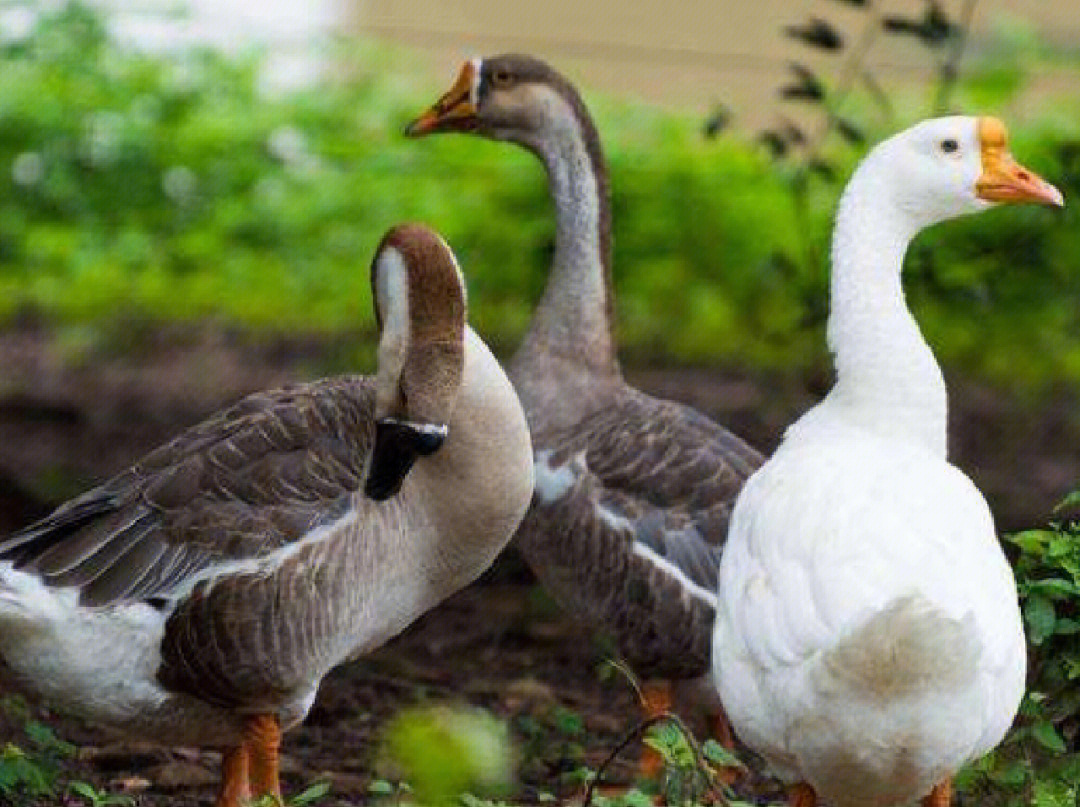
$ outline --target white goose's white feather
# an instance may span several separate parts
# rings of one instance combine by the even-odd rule
[[[1024,686],[1025,646],[1014,578],[997,539],[987,503],[968,478],[945,460],[946,397],[940,371],[904,303],[898,275],[906,243],[927,222],[907,213],[918,208],[922,143],[953,136],[978,156],[974,120],[955,118],[928,122],[880,146],[856,173],[841,203],[835,240],[830,342],[837,358],[838,383],[828,397],[793,426],[775,455],[749,480],[738,498],[720,571],[718,612],[713,645],[715,682],[735,732],[790,782],[808,782],[824,802],[839,807],[886,807],[912,802],[1001,740],[1016,713]],[[952,209],[953,215],[980,207],[973,199]],[[916,189],[892,192],[904,175]]]
[[[917,797],[969,759],[985,753],[999,741],[1011,721],[1024,686],[1024,646],[1011,573],[994,535],[991,517],[982,496],[962,473],[920,448],[906,448],[862,434],[849,442],[821,441],[787,446],[748,484],[737,505],[720,579],[721,614],[714,643],[721,698],[743,740],[770,759],[789,779],[810,779],[827,798],[846,750],[861,751],[860,764],[848,773],[894,786],[892,768],[903,744],[924,758],[900,783]],[[859,664],[856,652],[843,652],[847,639],[883,614],[905,619],[888,609],[911,602],[927,628],[921,641],[898,638],[892,648]],[[914,671],[916,682],[906,689],[889,677]]]

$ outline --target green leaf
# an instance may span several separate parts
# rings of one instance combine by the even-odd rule
[[[69,758],[75,754],[76,750],[74,745],[57,737],[53,730],[46,725],[37,721],[28,721],[24,727],[24,731],[28,737],[40,750]]]
[[[1080,507],[1080,489],[1078,489],[1065,496],[1054,508],[1054,512],[1058,513],[1064,510],[1075,507]]]
[[[304,807],[315,802],[328,794],[331,788],[330,783],[325,781],[320,781],[311,785],[299,794],[293,797],[289,801],[290,807]]]
[[[553,714],[553,723],[555,728],[561,733],[568,736],[579,736],[584,733],[584,722],[581,716],[575,712],[562,706],[557,706]]]
[[[1068,617],[1057,619],[1055,625],[1055,634],[1060,635],[1072,635],[1080,632],[1080,621]]]
[[[1054,600],[1061,600],[1075,598],[1080,592],[1080,586],[1075,582],[1057,578],[1029,581],[1024,585],[1029,594],[1040,594]]]
[[[1026,762],[1019,760],[1014,760],[988,771],[988,779],[1000,786],[1010,789],[1017,789],[1021,787],[1027,782],[1030,775],[1030,768]]]
[[[1027,600],[1024,607],[1024,614],[1029,630],[1029,640],[1036,646],[1042,645],[1045,640],[1053,634],[1056,618],[1055,610],[1052,601],[1042,595],[1032,595]]]
[[[383,779],[378,779],[372,781],[367,787],[367,792],[373,796],[388,796],[393,795],[396,789],[393,784]]]
[[[1042,746],[1056,753],[1064,753],[1066,749],[1066,745],[1063,739],[1053,725],[1047,721],[1041,721],[1033,726],[1031,732],[1032,736]]]
[[[1047,530],[1038,529],[1024,531],[1007,535],[1006,539],[1026,553],[1031,554],[1041,554],[1053,533]]]
[[[74,781],[69,783],[68,787],[69,791],[84,798],[93,802],[98,801],[99,795],[95,788],[89,783],[81,781]]]
[[[1032,807],[1076,807],[1078,799],[1077,783],[1054,780],[1037,780],[1034,784],[1034,796],[1032,802]]]
[[[742,767],[742,764],[734,754],[714,739],[710,738],[703,743],[702,748],[702,754],[709,761],[717,765],[724,767]]]

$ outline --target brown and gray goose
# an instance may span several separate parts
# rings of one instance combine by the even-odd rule
[[[638,674],[661,685],[650,688],[659,708],[671,697],[665,681],[699,679],[708,674],[719,560],[736,494],[762,460],[758,452],[719,425],[687,406],[651,397],[626,384],[620,371],[612,335],[611,215],[606,167],[595,125],[574,86],[544,62],[519,54],[466,61],[451,89],[407,128],[412,137],[442,132],[465,132],[519,144],[537,155],[546,168],[556,217],[554,257],[547,286],[523,343],[510,365],[510,374],[528,416],[536,458],[537,492],[514,541],[546,588],[568,608],[614,636],[620,653]]]
[[[373,298],[381,332],[376,377],[344,376],[252,395],[149,454],[127,471],[57,509],[53,514],[0,543],[0,654],[22,683],[54,704],[116,729],[164,743],[221,747],[225,753],[218,807],[235,807],[252,794],[279,794],[276,754],[281,732],[305,717],[322,678],[333,666],[378,647],[443,598],[475,579],[505,546],[528,507],[533,487],[533,463],[525,417],[513,388],[493,356],[466,323],[465,290],[452,252],[436,234],[416,224],[392,228],[378,248],[372,267]]]

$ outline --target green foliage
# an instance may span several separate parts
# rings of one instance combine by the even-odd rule
[[[162,323],[215,323],[256,335],[300,332],[367,342],[373,327],[366,269],[378,238],[392,222],[419,218],[437,227],[457,249],[469,280],[473,322],[498,347],[506,351],[518,341],[545,279],[554,222],[541,167],[521,150],[460,136],[411,141],[400,136],[401,125],[436,97],[441,83],[425,83],[406,54],[354,41],[334,56],[344,78],[286,96],[265,97],[258,91],[258,54],[235,58],[199,48],[172,57],[140,53],[110,42],[96,14],[74,4],[45,14],[29,38],[0,46],[0,322],[42,320],[94,347],[137,349],[148,329]],[[620,342],[633,357],[699,362],[741,362],[795,371],[819,367],[827,360],[822,330],[829,229],[840,182],[857,155],[849,147],[834,156],[836,179],[806,176],[773,163],[761,147],[734,134],[705,141],[694,117],[591,97],[612,167]],[[1058,378],[1080,381],[1080,234],[1075,204],[1059,218],[1039,210],[1001,211],[938,229],[920,239],[910,259],[911,297],[932,342],[947,365],[1037,389]],[[1037,122],[1020,128],[1015,151],[1074,197],[1080,189],[1080,124],[1063,98]],[[956,91],[967,102],[994,105],[1024,84],[1023,59],[1043,58],[1008,40],[997,47],[995,67],[976,68]]]
[[[23,728],[25,748],[8,741],[0,751],[0,801],[16,805],[26,804],[37,798],[54,795],[64,762],[75,753],[74,746],[58,738],[50,728],[36,721],[25,719],[26,708],[21,699],[11,697],[3,699],[2,708],[11,716],[24,719]]]
[[[398,714],[385,731],[385,749],[390,760],[409,784],[418,803],[428,805],[450,804],[465,792],[481,795],[501,792],[509,787],[513,773],[513,759],[507,727],[487,712],[472,708],[439,706],[414,708]]]
[[[96,789],[92,784],[81,781],[75,781],[68,784],[68,792],[82,801],[88,807],[132,807],[135,802],[130,796],[110,793]]]
[[[1028,691],[1016,726],[999,749],[965,773],[961,783],[966,790],[980,794],[980,803],[991,805],[1054,807],[1059,804],[1075,805],[1080,797],[1080,522],[1070,516],[1047,527],[1006,536],[1009,546],[1015,553],[1015,566],[1029,646]],[[1075,512],[1080,500],[1080,493],[1074,493],[1059,506],[1060,513]]]
[[[585,765],[585,724],[580,714],[559,704],[546,703],[529,713],[515,715],[513,725],[515,732],[520,739],[521,776],[527,781],[548,783],[557,778],[559,785],[570,786],[579,784],[587,780],[589,773]]]
[[[318,804],[323,798],[329,794],[331,787],[328,782],[316,782],[306,788],[300,793],[290,797],[285,797],[282,802],[272,795],[264,795],[251,802],[250,807],[300,807],[307,807]]]

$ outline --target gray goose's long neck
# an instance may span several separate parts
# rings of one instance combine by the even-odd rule
[[[556,216],[555,249],[547,286],[515,361],[515,367],[557,364],[564,370],[582,369],[592,376],[619,377],[619,371],[612,334],[613,310],[611,287],[611,221],[608,183],[600,143],[591,121],[563,100],[564,113],[552,116],[548,125],[525,144],[544,162]]]
[[[878,175],[865,164],[846,189],[838,210],[833,242],[830,316],[828,323],[828,342],[836,360],[837,383],[822,406],[847,420],[885,436],[920,443],[943,458],[947,451],[947,394],[941,371],[905,301],[901,280],[902,262],[908,245],[920,227],[891,203]]]

